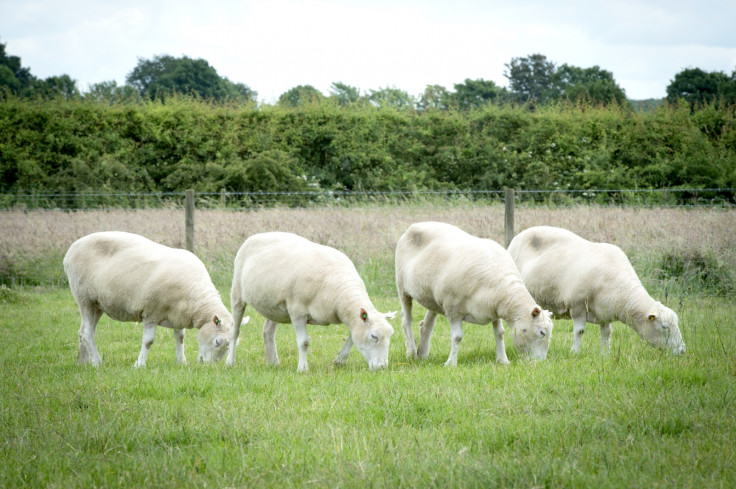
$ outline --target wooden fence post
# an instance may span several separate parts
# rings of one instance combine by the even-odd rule
[[[189,252],[194,252],[194,211],[195,207],[194,192],[193,188],[186,191],[185,222],[186,248]]]
[[[515,193],[513,188],[505,188],[505,218],[504,222],[505,234],[505,246],[507,249],[514,236],[514,195]]]

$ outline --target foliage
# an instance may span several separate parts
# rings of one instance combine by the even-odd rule
[[[510,63],[505,65],[508,71],[504,75],[509,79],[511,98],[517,101],[536,104],[542,104],[562,100],[576,101],[581,99],[596,104],[615,104],[620,105],[626,103],[626,96],[624,90],[615,81],[612,73],[595,66],[588,68],[581,68],[566,64],[558,67],[541,54],[534,54],[527,57],[513,58]]]
[[[357,103],[360,99],[360,90],[356,88],[341,82],[336,82],[332,84],[330,91],[330,96],[335,99],[339,105],[348,105],[353,103]]]
[[[176,94],[192,95],[217,101],[233,100],[242,102],[247,101],[254,101],[257,94],[242,84],[234,84],[227,79],[219,76],[214,68],[206,61],[202,59],[193,59],[186,56],[176,58],[169,55],[161,55],[149,60],[139,58],[137,66],[126,76],[126,81],[140,92],[141,97],[153,100],[157,98],[166,98]]]
[[[509,81],[511,91],[514,95],[515,99],[521,102],[528,102],[545,103],[549,98],[553,97],[553,79],[555,72],[555,64],[547,60],[546,56],[539,54],[533,54],[526,57],[513,58],[510,63],[505,65],[508,71],[503,74]]]
[[[324,95],[311,85],[300,85],[289,90],[280,96],[278,103],[280,106],[296,108],[302,105],[318,103],[324,99]]]
[[[466,79],[463,83],[454,85],[455,93],[450,96],[459,109],[476,109],[484,106],[489,103],[502,101],[508,97],[508,93],[505,88],[499,87],[492,81],[480,79],[476,80]]]
[[[681,99],[690,104],[691,108],[712,104],[733,105],[736,101],[736,72],[730,77],[721,72],[707,72],[698,68],[690,68],[677,73],[667,88],[667,100],[671,103],[676,103]]]
[[[333,98],[294,107],[217,104],[184,97],[168,97],[164,102],[96,103],[91,95],[87,100],[31,100],[9,97],[0,106],[0,193],[117,191],[130,192],[170,192],[192,187],[198,191],[299,190],[305,187],[333,190],[420,190],[459,189],[494,190],[510,187],[525,190],[698,187],[703,188],[736,188],[736,121],[733,109],[710,105],[691,113],[688,104],[672,105],[641,113],[617,105],[597,106],[584,101],[549,104],[530,111],[524,106],[487,104],[474,109],[414,110],[358,104],[339,105]],[[253,170],[269,161],[274,165],[270,176]]]

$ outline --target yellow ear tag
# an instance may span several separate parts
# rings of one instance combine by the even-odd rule
[[[648,317],[649,320],[652,321],[656,319],[656,315],[654,313],[650,313]]]

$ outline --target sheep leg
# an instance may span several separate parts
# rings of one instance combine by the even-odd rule
[[[612,324],[610,323],[600,324],[601,332],[601,353],[604,354],[610,352],[610,341],[612,330]]]
[[[417,347],[412,328],[412,297],[400,293],[401,308],[402,312],[402,325],[405,337],[406,357],[411,358],[417,356]]]
[[[457,356],[459,345],[463,338],[462,319],[450,319],[451,331],[451,349],[450,354],[448,359],[444,365],[447,367],[453,367],[457,365]]]
[[[430,350],[432,333],[435,325],[437,314],[429,310],[427,310],[425,317],[420,324],[420,342],[417,353],[419,358],[426,359],[429,355]]]
[[[226,366],[233,366],[235,363],[235,358],[236,356],[235,351],[240,331],[240,328],[246,305],[237,299],[237,296],[234,292],[231,296],[231,298],[233,321],[228,348],[228,355],[225,362]]]
[[[266,319],[262,333],[264,344],[265,357],[267,365],[274,366],[278,365],[279,361],[275,339],[275,336],[277,323],[269,319]]]
[[[493,326],[496,344],[496,358],[498,363],[503,364],[510,364],[505,349],[505,344],[504,337],[505,331],[501,319],[499,318],[493,322]]]
[[[348,357],[351,351],[353,344],[352,336],[350,334],[345,343],[341,349],[338,353],[334,360],[334,365],[345,365]]]
[[[297,372],[304,372],[308,371],[307,355],[309,344],[309,339],[306,328],[306,318],[300,318],[297,320],[292,320],[296,334],[297,345],[299,357]]]
[[[83,364],[90,363],[94,366],[98,366],[102,361],[96,346],[95,339],[95,335],[96,327],[103,313],[100,309],[91,305],[90,306],[80,307],[81,321],[81,325],[78,334],[79,342],[78,363]]]
[[[142,347],[137,360],[133,367],[145,367],[148,353],[149,350],[154,341],[156,324],[154,323],[143,323],[143,334]]]
[[[173,331],[175,340],[176,354],[177,362],[183,364],[187,364],[185,356],[184,347],[185,329],[174,329]]]
[[[573,345],[571,349],[571,353],[580,353],[582,335],[584,335],[586,327],[586,321],[587,315],[584,311],[582,314],[576,315],[573,316]]]

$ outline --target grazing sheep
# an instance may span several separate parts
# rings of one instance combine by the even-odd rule
[[[306,329],[307,324],[325,325],[343,323],[351,331],[348,339],[334,360],[335,364],[344,364],[354,344],[368,362],[371,370],[388,367],[389,342],[394,330],[385,318],[393,318],[394,313],[384,314],[377,311],[369,298],[364,284],[351,260],[341,252],[333,248],[314,243],[295,234],[280,232],[270,232],[254,235],[247,239],[238,251],[234,264],[234,274],[231,292],[231,305],[235,322],[233,327],[227,365],[235,364],[235,342],[239,334],[239,320],[248,304],[266,318],[263,330],[266,361],[271,365],[278,365],[278,358],[275,340],[276,323],[292,323],[295,329],[299,355],[297,371],[308,371],[307,354],[309,340]]]
[[[219,361],[226,352],[233,318],[223,303],[203,263],[193,254],[186,250],[170,248],[138,235],[124,232],[100,232],[88,235],[74,242],[66,253],[63,262],[72,292],[78,304],[82,320],[79,332],[79,363],[99,365],[102,360],[97,349],[94,336],[97,324],[103,313],[118,321],[134,321],[143,323],[142,349],[134,366],[145,367],[148,352],[153,342],[157,325],[174,329],[176,356],[179,362],[186,363],[184,351],[184,328],[197,328],[199,345],[198,361],[203,362]]]
[[[523,355],[536,359],[545,359],[548,351],[553,325],[548,312],[539,307],[527,290],[513,261],[504,248],[492,240],[475,237],[452,225],[438,222],[424,222],[411,225],[399,240],[396,247],[396,281],[402,310],[407,356],[428,357],[430,342],[437,314],[444,314],[451,324],[451,351],[445,366],[456,366],[458,347],[463,337],[462,321],[483,325],[493,322],[496,341],[496,358],[499,363],[509,363],[505,350],[503,320],[507,321],[514,342]],[[418,351],[412,329],[412,300],[416,300],[428,310],[420,326],[420,341]]]
[[[591,242],[567,230],[548,226],[540,226],[527,229],[515,237],[510,244],[508,250],[515,261],[530,292],[542,305],[555,313],[572,317],[574,334],[571,352],[579,352],[581,340],[587,322],[599,324],[601,329],[601,352],[609,351],[612,322],[618,320],[632,327],[642,339],[659,348],[668,348],[675,354],[685,353],[685,347],[678,325],[678,318],[675,312],[656,301],[647,293],[624,252],[613,244]]]

